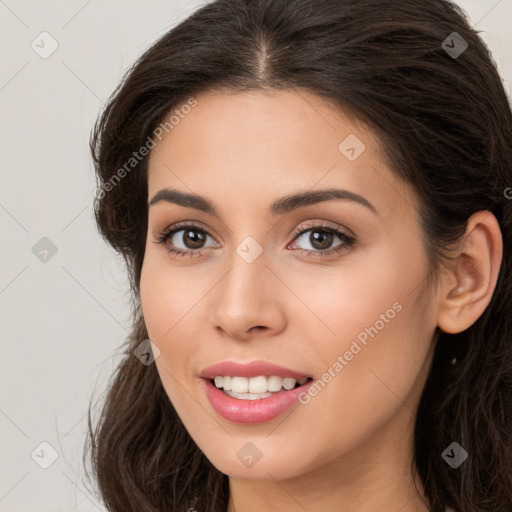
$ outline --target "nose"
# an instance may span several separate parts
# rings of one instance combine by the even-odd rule
[[[234,252],[230,268],[212,292],[211,296],[214,302],[211,317],[211,323],[216,330],[220,331],[226,336],[239,340],[248,340],[254,337],[273,336],[284,329],[286,322],[283,300],[285,286],[276,276],[276,271],[271,269],[267,266],[268,262],[263,252],[256,260],[249,263]]]

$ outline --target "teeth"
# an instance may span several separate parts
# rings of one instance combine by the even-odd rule
[[[249,379],[244,377],[238,377],[234,376],[233,378],[232,376],[231,387],[232,391],[239,393],[245,393],[249,392]]]
[[[268,391],[272,392],[276,392],[280,390],[282,386],[283,388],[284,379],[278,376],[270,376],[268,379],[267,387]]]
[[[248,379],[244,377],[244,381],[248,380],[248,391],[251,393],[263,393],[267,392],[267,378],[264,376],[255,377]],[[238,391],[238,388],[235,387],[234,391]]]
[[[269,392],[261,393],[239,393],[231,391],[224,390],[225,393],[230,396],[234,398],[240,399],[244,399],[253,400],[265,398],[272,395],[273,394]]]
[[[269,392],[279,392],[283,386],[287,390],[293,389],[298,381],[299,386],[303,384],[309,380],[305,377],[299,380],[292,378],[283,378],[279,376],[259,376],[250,378],[237,376],[216,376],[214,379],[215,386],[218,388],[223,388],[227,395],[239,398],[236,394],[244,394],[242,398],[253,399],[260,398],[267,396]],[[254,394],[254,398],[249,396]]]
[[[232,389],[231,378],[230,376],[223,376],[225,377],[220,377],[223,379],[222,386],[225,391],[230,390]]]

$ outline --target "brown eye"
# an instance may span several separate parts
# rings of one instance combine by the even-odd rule
[[[319,230],[314,231],[312,230],[309,236],[309,241],[313,247],[317,250],[325,250],[329,248],[333,242],[334,237],[333,233]]]
[[[167,246],[169,253],[173,253],[179,256],[189,255],[187,256],[200,255],[202,249],[208,248],[204,245],[208,237],[212,238],[207,232],[197,226],[191,225],[177,225],[172,227],[158,237],[157,242]]]
[[[356,238],[347,234],[334,226],[328,225],[320,225],[307,228],[299,227],[295,234],[294,245],[299,241],[306,242],[304,245],[309,244],[310,248],[299,248],[298,250],[307,252],[309,256],[318,256],[320,257],[330,255],[339,251],[347,250],[356,243]],[[336,239],[340,242],[333,246]]]
[[[175,234],[181,231],[184,233],[181,237],[181,239],[186,246],[190,249],[197,249],[201,248],[206,238],[205,233],[198,230],[187,229],[183,229],[175,232]]]

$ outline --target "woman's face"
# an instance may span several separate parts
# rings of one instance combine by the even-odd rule
[[[193,108],[182,109],[179,119],[151,152],[148,179],[149,209],[147,241],[141,279],[141,302],[150,340],[161,350],[155,362],[167,395],[194,441],[219,470],[235,478],[267,480],[293,478],[323,467],[344,467],[348,472],[367,463],[376,471],[376,461],[412,457],[412,435],[417,405],[430,367],[436,321],[435,295],[426,294],[429,268],[418,221],[418,204],[410,187],[398,179],[383,161],[374,135],[319,98],[305,92],[203,93]],[[217,379],[217,383],[241,394],[248,384],[253,392],[271,387],[271,396],[252,400],[231,397],[209,381],[215,375],[239,378]],[[215,369],[202,378],[206,368],[225,361],[243,364],[257,361],[285,367],[279,379],[248,378],[279,376],[279,369],[264,367]],[[294,386],[293,375],[313,378],[295,390],[272,391],[272,386]],[[205,199],[175,201],[172,191]],[[319,194],[326,189],[345,191],[330,196]],[[284,197],[304,194],[303,201]],[[212,208],[198,208],[206,200]]]

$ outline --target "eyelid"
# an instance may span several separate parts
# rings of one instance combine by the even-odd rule
[[[171,224],[160,231],[158,231],[157,239],[168,235],[174,232],[185,229],[189,229],[203,232],[212,238],[217,240],[217,236],[212,236],[210,228],[205,227],[198,221],[190,220],[192,221],[182,221]]]
[[[343,226],[340,226],[329,221],[315,220],[317,221],[308,221],[307,223],[303,223],[299,224],[292,234],[293,240],[297,239],[297,236],[302,234],[307,231],[312,230],[316,228],[319,230],[324,229],[327,231],[339,232],[348,238],[356,239],[356,236],[353,231]]]

